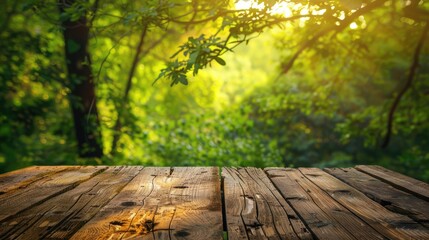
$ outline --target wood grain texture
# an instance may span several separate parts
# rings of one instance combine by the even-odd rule
[[[153,184],[156,178],[163,178],[169,175],[170,169],[166,167],[160,168],[146,167],[131,181],[123,188],[121,192],[106,205],[88,222],[77,232],[73,235],[71,239],[85,240],[100,239],[119,239],[128,231],[135,233],[143,233],[142,236],[147,233],[152,229],[149,220],[152,221],[152,219],[148,219],[144,222],[131,224],[139,211],[143,206],[147,197],[152,194],[154,190],[157,191],[160,186]]]
[[[359,165],[355,167],[355,168],[381,180],[388,183],[393,186],[401,190],[405,191],[425,200],[425,201],[429,201],[429,184],[393,171],[387,169],[380,166],[368,165]]]
[[[37,181],[47,177],[58,172],[73,168],[77,168],[78,167],[62,166],[33,166],[29,167],[2,174],[0,176],[0,196],[6,193],[14,190],[26,188],[33,183]]]
[[[376,231],[390,239],[429,239],[429,230],[406,216],[394,213],[388,210],[381,205],[373,201],[366,196],[364,194],[329,174],[319,169],[313,168],[300,168],[299,170],[310,180],[326,192],[333,198],[368,224],[372,226]]]
[[[72,167],[72,168],[59,172],[48,177],[41,179],[30,185],[17,191],[11,191],[0,196],[0,209],[3,209],[0,213],[0,223],[17,214],[49,199],[72,189],[80,183],[85,181],[91,178],[95,175],[105,170],[107,167],[80,167],[76,168]]]
[[[90,221],[71,238],[74,239],[222,239],[222,223],[219,176],[217,168],[209,167],[200,167],[186,168],[182,167],[168,168],[153,168],[147,167],[132,181],[107,205]]]
[[[176,207],[175,216],[171,221],[172,235],[171,239],[184,239],[188,238],[199,239],[222,239],[223,232],[220,190],[219,172],[219,168],[215,167],[208,168],[204,167],[178,168],[175,167],[174,170],[178,176],[183,175],[187,176],[185,181],[174,185],[170,192],[171,200],[171,204]]]
[[[267,168],[266,171],[268,175],[282,195],[291,205],[308,226],[313,234],[319,239],[383,239],[382,235],[378,233],[370,226],[358,218],[354,214],[337,202],[326,193],[304,176],[298,169],[286,168]]]
[[[419,181],[377,166],[359,166],[355,168],[322,170],[313,168],[268,168],[264,170],[252,167],[240,168],[222,168],[221,176],[217,167],[183,167],[99,166],[48,166],[44,167],[31,167],[0,175],[0,239],[71,239],[75,240],[116,239],[141,239],[145,240],[182,239],[198,240],[203,239],[258,239],[429,239],[429,202],[425,197],[428,185]],[[227,236],[222,230],[227,230]]]
[[[224,191],[225,197],[226,219],[229,237],[231,239],[312,239],[312,236],[295,212],[283,198],[262,170],[254,168],[223,168],[222,175],[224,178]]]
[[[242,187],[242,180],[237,176],[237,172],[233,169],[222,168],[222,174],[224,189],[224,200],[226,216],[227,228],[229,239],[235,239],[233,240],[244,239],[248,239],[247,228],[242,215],[246,214],[248,218],[252,211],[249,209],[253,208],[253,203],[250,199],[245,197],[245,191],[248,191],[246,186]],[[253,211],[253,218],[256,219],[255,211]]]
[[[0,239],[6,238],[15,239],[67,239],[98,212],[101,207],[102,207],[122,189],[141,169],[133,167],[110,167],[105,171],[82,183],[77,187],[58,196],[52,198],[34,207],[23,212],[7,221],[2,224],[2,231],[7,230],[1,234]]]
[[[331,169],[326,169],[327,172],[362,192],[368,197],[382,205],[386,208],[394,212],[408,216],[418,222],[425,223],[429,223],[429,202],[423,200],[403,191],[397,189],[392,186],[369,175],[352,168],[333,168]]]

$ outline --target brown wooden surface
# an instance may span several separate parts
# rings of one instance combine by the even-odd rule
[[[339,239],[383,239],[383,236],[375,231],[372,227],[364,222],[335,200],[328,194],[307,178],[297,169],[271,168],[266,170],[270,178],[276,186],[281,192],[283,196],[296,210],[301,218],[307,223],[312,233],[320,239],[328,239],[335,236]]]
[[[0,196],[12,190],[20,188],[24,188],[29,185],[43,178],[50,177],[48,176],[67,169],[71,169],[71,167],[60,166],[44,167],[34,166],[14,171],[0,175],[0,190],[1,188]]]
[[[375,229],[378,232],[391,239],[429,239],[429,230],[406,216],[392,212],[379,203],[373,201],[362,193],[338,179],[319,169],[312,168],[300,169],[300,170],[306,177],[320,188],[326,192],[334,199]]]
[[[222,222],[219,174],[217,168],[209,167],[203,167],[185,168],[181,167],[169,168],[149,168],[145,169],[134,179],[108,204],[98,214],[74,235],[72,239],[146,239],[177,239],[184,237],[195,239],[222,239]]]
[[[8,191],[7,193],[0,195],[0,209],[2,210],[0,213],[0,221],[4,221],[11,217],[16,216],[16,214],[39,204],[53,197],[70,190],[80,183],[89,179],[104,169],[103,167],[71,167],[69,170],[56,173],[27,185],[17,184],[24,187],[19,187],[14,191]]]
[[[0,239],[185,239],[429,239],[429,185],[417,180],[378,166],[358,166],[354,168],[333,168],[324,170],[313,168],[269,168],[265,169],[251,168],[183,167],[159,167],[53,166],[39,167],[35,166],[0,175]]]
[[[387,183],[399,189],[410,193],[427,201],[429,201],[429,184],[422,182],[412,178],[393,171],[387,169],[380,166],[372,166],[360,165],[355,167],[356,169],[362,171]]]
[[[424,224],[429,222],[429,202],[421,199],[413,195],[395,188],[386,183],[364,173],[352,168],[336,168],[334,169],[327,169],[327,172],[362,192],[367,196],[393,212],[404,214],[417,221]]]
[[[227,227],[232,239],[311,239],[311,236],[304,224],[297,216],[295,212],[285,200],[281,196],[261,169],[251,168],[223,168],[225,200],[226,218]]]
[[[34,207],[22,212],[17,216],[7,221],[9,226],[4,229],[8,231],[2,233],[3,237],[9,237],[15,239],[35,239],[39,238],[46,239],[51,238],[64,239],[68,238],[81,227],[98,212],[100,206],[104,205],[124,187],[126,183],[138,173],[140,169],[131,167],[111,167],[96,176],[80,184],[80,186],[48,200]]]

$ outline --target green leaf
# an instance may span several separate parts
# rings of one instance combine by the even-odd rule
[[[195,51],[191,53],[188,61],[188,64],[193,65],[195,63],[196,63],[198,57],[200,53],[198,52],[200,51]]]
[[[213,58],[215,59],[214,60],[220,64],[220,65],[225,66],[226,64],[226,62],[221,58],[217,56]]]
[[[184,75],[179,75],[178,79],[180,83],[182,83],[184,85],[188,85],[188,81],[186,76]]]
[[[164,77],[166,73],[166,69],[165,69],[161,70],[161,71],[157,78],[153,81],[152,86],[160,79]]]

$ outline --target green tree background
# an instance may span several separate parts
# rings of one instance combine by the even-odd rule
[[[360,164],[377,164],[429,182],[429,43],[427,39],[429,24],[429,4],[425,1],[362,0],[344,1],[216,1],[203,0],[170,1],[3,0],[0,5],[0,171],[5,172],[31,165],[86,164],[129,164],[165,166],[196,165],[227,166],[291,166],[342,167]],[[69,67],[74,64],[77,69],[87,69],[89,74],[80,74]],[[77,28],[87,29],[87,36],[72,33]],[[80,111],[81,129],[77,128],[75,111]],[[70,54],[82,54],[80,58],[73,58]]]

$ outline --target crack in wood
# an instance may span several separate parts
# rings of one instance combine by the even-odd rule
[[[149,170],[128,188],[124,188],[133,178],[124,177],[122,188],[116,188],[121,197],[112,196],[104,202],[94,201],[105,194],[104,190],[120,182],[110,182],[112,178],[106,178],[104,186],[99,188],[95,180],[90,184],[75,182],[60,180],[68,185],[44,201],[36,201],[35,205],[25,208],[13,218],[0,221],[0,239],[26,237],[25,230],[34,231],[40,238],[59,238],[63,236],[69,237],[78,229],[95,224],[95,228],[87,228],[94,238],[99,237],[117,239],[123,238],[164,239],[207,239],[209,232],[219,234],[219,238],[242,239],[276,238],[301,239],[322,238],[321,231],[330,234],[339,230],[343,235],[336,236],[351,236],[357,239],[370,239],[358,236],[371,236],[375,239],[390,238],[397,238],[429,239],[429,220],[422,215],[423,208],[419,208],[410,201],[410,205],[398,205],[403,199],[379,194],[394,190],[394,186],[386,188],[372,188],[372,193],[367,185],[380,184],[378,180],[357,178],[346,184],[340,178],[315,169],[298,169],[270,168],[265,172],[256,168],[223,168],[219,175],[215,170],[219,168],[155,167]],[[67,196],[74,200],[67,203],[66,197],[61,198],[64,204],[59,208],[55,205],[49,208],[50,201],[60,196]],[[56,178],[48,177],[38,177],[38,181],[30,184],[41,184],[50,180],[45,188],[49,187]],[[347,178],[353,175],[355,170],[337,168],[331,171],[341,171]],[[15,187],[17,197],[35,186]],[[25,214],[21,216],[21,212],[34,211],[41,205],[46,206],[38,213]],[[313,211],[304,212],[302,208],[311,205],[313,209],[320,208],[313,216]],[[102,214],[98,217],[86,217],[87,211],[94,211]],[[216,214],[220,217],[213,222],[207,221],[209,214]],[[11,192],[1,190],[0,199],[11,199],[3,197]],[[108,172],[120,173],[123,166]],[[396,193],[400,196],[409,196],[405,193]],[[23,180],[34,179],[33,175]],[[363,225],[369,227],[365,233]],[[74,191],[84,185],[84,189]],[[294,191],[290,188],[300,186]],[[75,239],[85,235],[76,235]],[[94,173],[89,179],[98,174]],[[215,224],[216,230],[211,229]],[[407,219],[405,215],[414,219]]]
[[[109,224],[111,225],[122,226],[125,224],[123,221],[111,221]]]

